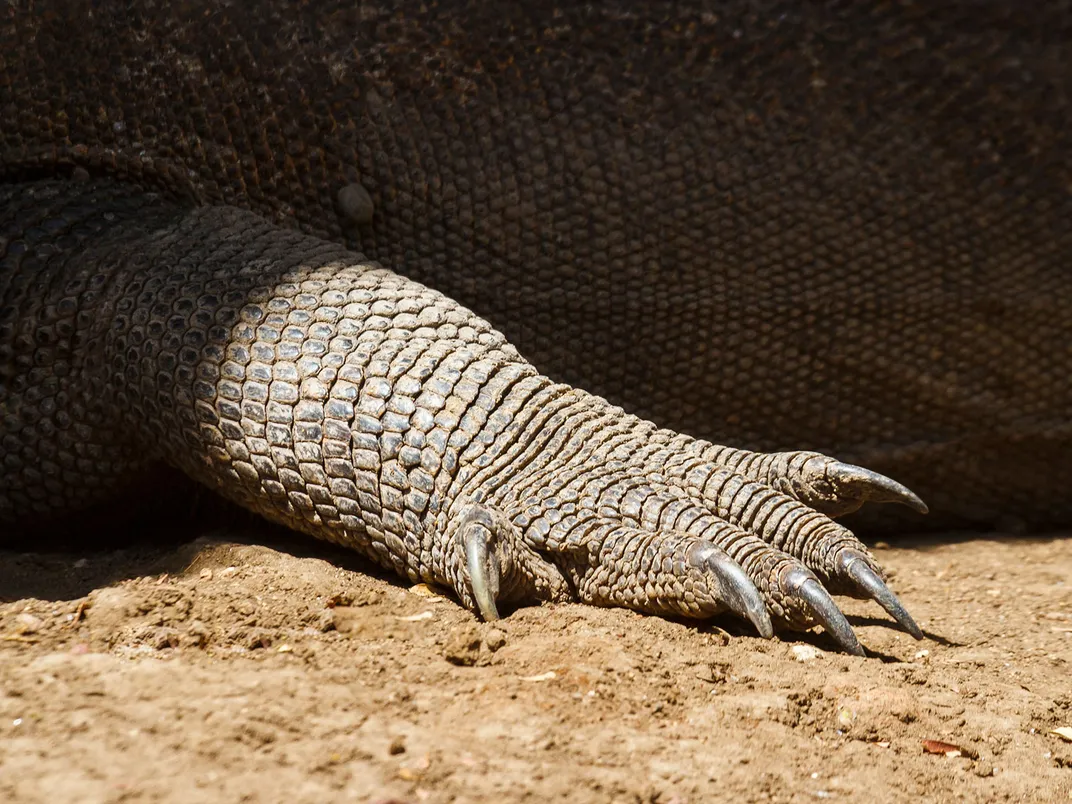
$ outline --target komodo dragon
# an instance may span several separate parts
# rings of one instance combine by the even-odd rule
[[[1072,148],[1072,17],[1068,3],[982,3],[568,2],[142,0],[130,3],[14,0],[0,10],[0,431],[0,520],[30,522],[107,500],[161,461],[274,521],[353,548],[406,578],[444,585],[489,619],[505,605],[566,599],[702,618],[730,609],[764,634],[821,623],[848,652],[863,650],[828,592],[873,597],[914,636],[921,632],[888,589],[866,547],[832,518],[872,500],[926,510],[904,481],[931,503],[935,527],[1072,522]],[[720,444],[660,430],[634,413]]]

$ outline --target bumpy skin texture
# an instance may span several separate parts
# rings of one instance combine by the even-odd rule
[[[858,499],[823,499],[828,470],[842,465],[818,455],[763,456],[712,445],[657,428],[592,395],[542,377],[488,323],[444,296],[384,269],[334,244],[274,226],[256,215],[229,207],[189,208],[110,180],[46,181],[0,186],[0,233],[6,241],[0,281],[0,360],[4,407],[0,439],[5,451],[0,518],[9,521],[78,510],[115,495],[153,463],[168,463],[240,504],[287,526],[352,547],[400,575],[453,587],[463,601],[495,618],[498,603],[570,598],[661,613],[707,616],[729,608],[751,618],[764,634],[776,623],[800,626],[823,621],[849,651],[861,648],[819,584],[818,573],[832,589],[863,593],[851,567],[879,581],[873,559],[851,533],[802,503],[854,507]],[[853,467],[841,467],[850,487],[881,500],[883,483],[852,482]]]
[[[541,376],[481,319],[426,289],[358,265],[367,257],[437,288],[486,316],[541,369],[680,430],[753,449],[817,448],[906,480],[933,505],[932,525],[987,524],[1004,515],[1036,527],[1071,521],[1072,318],[1069,72],[1071,22],[1065,4],[1019,12],[1016,4],[831,5],[725,2],[714,11],[698,3],[508,4],[423,3],[139,2],[126,9],[44,0],[7,9],[0,18],[0,178],[4,179],[2,366],[7,517],[95,500],[153,460],[165,460],[276,520],[353,545],[404,574],[451,584],[469,604],[482,542],[495,558],[499,600],[564,597],[704,615],[731,604],[726,555],[745,568],[775,619],[803,625],[817,609],[800,605],[806,564],[834,590],[859,591],[866,554],[849,533],[790,497],[835,515],[904,492],[814,453],[749,453],[678,437]],[[259,322],[231,320],[250,304],[282,331],[262,358],[228,355]],[[398,384],[422,355],[470,393],[456,397],[424,375]],[[365,407],[332,419],[332,393],[347,389]],[[360,353],[359,380],[341,378],[342,365]],[[290,421],[271,421],[270,403],[290,409]]]
[[[933,514],[910,527],[989,526],[1002,517],[1040,528],[1072,521],[1070,431],[1072,188],[1072,16],[1067,2],[848,3],[700,2],[498,3],[492,15],[481,2],[312,3],[143,0],[129,5],[22,0],[0,18],[0,172],[35,177],[79,165],[213,203],[237,205],[340,242],[467,305],[493,322],[541,370],[683,432],[758,450],[817,449],[895,476],[926,498]],[[338,191],[353,182],[366,188],[374,207],[371,223],[357,224],[337,210]],[[887,528],[907,524],[882,510]]]

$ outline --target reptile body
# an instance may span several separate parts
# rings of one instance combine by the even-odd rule
[[[122,9],[45,1],[17,6],[1,22],[0,106],[7,122],[0,128],[0,372],[4,457],[0,517],[12,520],[77,509],[117,494],[150,464],[165,461],[249,508],[296,529],[352,546],[404,576],[446,585],[489,617],[499,604],[563,598],[699,617],[732,608],[761,630],[821,622],[851,651],[860,647],[823,590],[876,596],[911,632],[919,631],[881,583],[873,559],[849,531],[829,519],[874,499],[924,507],[906,487],[842,461],[856,461],[907,481],[932,504],[935,525],[985,525],[1006,516],[1036,527],[1069,522],[1072,297],[1068,82],[1069,14],[1061,3],[1022,13],[1011,4],[794,7],[760,3],[563,6],[505,4],[493,16],[462,4],[141,3]],[[721,447],[661,429],[563,381],[593,390],[665,425],[747,449]]]

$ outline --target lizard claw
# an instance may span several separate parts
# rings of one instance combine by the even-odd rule
[[[801,601],[824,629],[846,652],[862,657],[866,655],[853,630],[844,615],[837,607],[833,600],[813,574],[802,568],[798,567],[791,570],[785,577],[784,587],[789,594]]]
[[[463,547],[472,595],[484,621],[494,621],[500,619],[495,600],[499,590],[499,568],[497,558],[491,546],[494,523],[487,510],[474,505],[466,514],[460,528],[460,537]]]
[[[863,555],[854,550],[843,550],[836,561],[841,574],[855,582],[858,589],[877,602],[910,634],[917,640],[924,639],[922,631],[892,591],[888,588],[879,575],[869,564]]]
[[[884,475],[855,465],[837,461],[833,461],[825,467],[826,478],[837,490],[840,498],[883,503],[890,502],[899,503],[925,515],[929,509],[920,497],[902,484]]]
[[[701,567],[711,572],[717,578],[719,590],[718,598],[734,613],[749,620],[763,638],[772,638],[774,633],[771,621],[761,594],[746,572],[725,552],[709,542],[702,542],[691,551],[690,560],[694,566]]]

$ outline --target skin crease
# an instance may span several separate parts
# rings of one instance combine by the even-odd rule
[[[617,4],[546,12],[510,5],[493,24],[451,2],[434,8],[320,5],[308,12],[266,1],[255,15],[222,5],[145,3],[121,23],[104,8],[72,28],[69,7],[38,4],[8,19],[1,30],[15,57],[5,62],[3,106],[34,109],[0,137],[0,163],[7,178],[112,176],[180,201],[151,232],[119,202],[118,239],[137,236],[156,276],[177,276],[158,238],[191,224],[194,241],[258,226],[245,218],[198,219],[189,206],[243,207],[316,237],[292,245],[306,253],[337,240],[406,275],[427,282],[491,318],[535,365],[678,429],[765,451],[814,446],[910,482],[933,506],[932,525],[985,524],[1002,515],[1035,527],[1067,520],[1069,387],[1059,378],[1068,361],[1069,285],[1060,261],[1070,242],[1065,132],[1059,24],[1003,8],[790,10],[740,3],[713,15],[704,9],[653,4],[640,16]],[[637,553],[639,538],[608,529],[584,561],[552,570],[492,531],[509,595],[553,598],[566,592],[661,612],[665,596],[693,595],[692,581],[666,595],[648,573],[671,572],[671,587],[693,572],[702,550],[662,541],[645,568],[615,569],[618,555]],[[643,486],[642,498],[660,501],[645,526],[661,531],[674,494],[686,494],[746,531],[787,518],[780,498],[736,511],[738,475],[823,508],[827,472],[699,448],[702,458],[731,471],[696,480],[686,462],[666,488]],[[410,547],[372,557],[406,575],[452,582],[462,599],[482,559],[436,553],[465,508],[430,523],[433,556],[409,565]],[[815,545],[772,528],[766,540],[799,557],[835,589],[857,567],[823,519]],[[785,564],[746,567],[777,616],[800,625],[810,615],[793,612],[811,582]],[[538,549],[570,550],[523,511],[527,499],[508,480],[498,504]],[[644,472],[692,448],[617,411],[643,455],[645,439],[673,441]],[[618,470],[613,437],[581,464]],[[747,565],[739,536],[697,530]],[[77,214],[62,206],[40,220],[74,228]],[[628,479],[600,490],[624,506]],[[971,81],[969,68],[986,64],[986,88]],[[1018,75],[1000,70],[1011,59],[1030,64]],[[459,506],[471,483],[443,498]],[[138,304],[129,284],[114,299]],[[171,103],[145,104],[135,99],[167,95]],[[741,500],[768,498],[748,485]],[[395,535],[421,537],[409,522]]]

